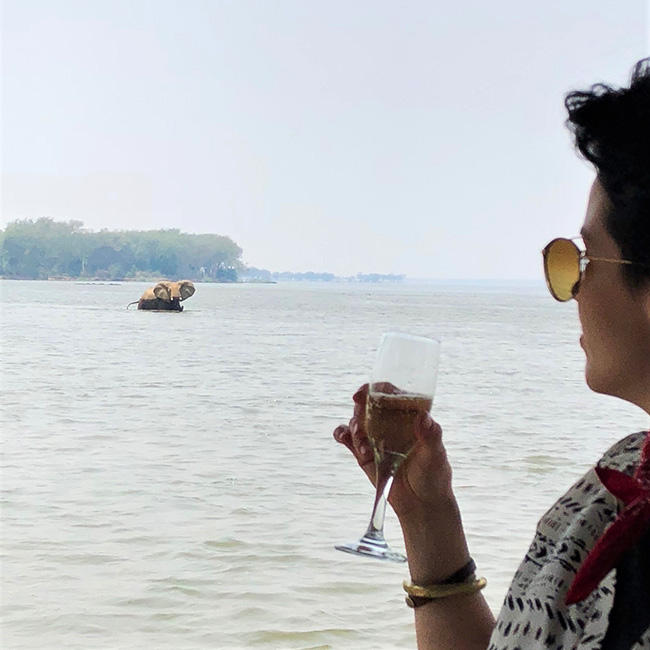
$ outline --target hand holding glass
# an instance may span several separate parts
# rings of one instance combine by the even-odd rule
[[[397,333],[385,333],[382,338],[370,379],[366,404],[366,428],[374,456],[376,471],[376,495],[370,523],[364,536],[358,541],[336,546],[340,551],[396,562],[406,562],[405,556],[392,550],[385,541],[383,530],[387,498],[396,473],[413,448],[416,442],[415,429],[418,417],[431,408],[435,391],[439,361],[440,344],[437,340]]]

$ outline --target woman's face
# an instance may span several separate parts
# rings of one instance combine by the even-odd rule
[[[592,390],[622,398],[638,405],[650,413],[650,282],[639,289],[631,289],[624,280],[623,265],[600,261],[593,261],[588,263],[576,296],[583,333],[581,343],[586,355],[586,382]],[[610,207],[609,199],[597,179],[592,186],[582,234],[588,256],[616,259],[622,259],[621,250],[606,230],[604,218]]]

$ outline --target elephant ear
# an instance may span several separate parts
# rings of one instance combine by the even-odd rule
[[[190,297],[195,293],[195,287],[191,281],[184,281],[180,283],[180,299],[181,301],[185,300]]]
[[[153,289],[154,295],[159,299],[169,302],[171,299],[171,294],[169,288],[165,282],[159,282]]]

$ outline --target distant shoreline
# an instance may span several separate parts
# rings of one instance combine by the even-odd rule
[[[449,279],[427,278],[411,278],[405,277],[399,281],[383,280],[374,282],[362,281],[352,278],[337,277],[336,279],[327,280],[317,279],[281,279],[277,280],[255,279],[240,279],[236,281],[200,280],[191,280],[196,284],[288,284],[305,283],[337,285],[341,284],[370,285],[387,285],[430,286],[451,287],[455,286],[472,287],[519,287],[544,288],[544,281],[532,279]],[[0,280],[14,281],[47,282],[70,282],[78,284],[97,285],[118,285],[124,283],[155,283],[167,278],[160,276],[145,278],[108,279],[102,278],[78,278],[60,277],[36,278],[5,276],[0,276]]]
[[[158,282],[169,279],[161,276],[146,278],[123,278],[108,280],[104,278],[24,278],[12,276],[0,275],[0,280],[9,280],[23,282],[73,282],[77,284],[119,284],[133,282]],[[262,280],[256,280],[246,281],[238,280],[234,282],[227,280],[191,280],[196,284],[276,284],[278,282]]]

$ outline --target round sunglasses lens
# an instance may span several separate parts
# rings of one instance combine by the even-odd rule
[[[573,289],[580,277],[580,253],[578,247],[569,239],[556,239],[548,245],[545,251],[545,271],[547,283],[550,291],[555,298],[560,301],[569,301],[573,296]]]

